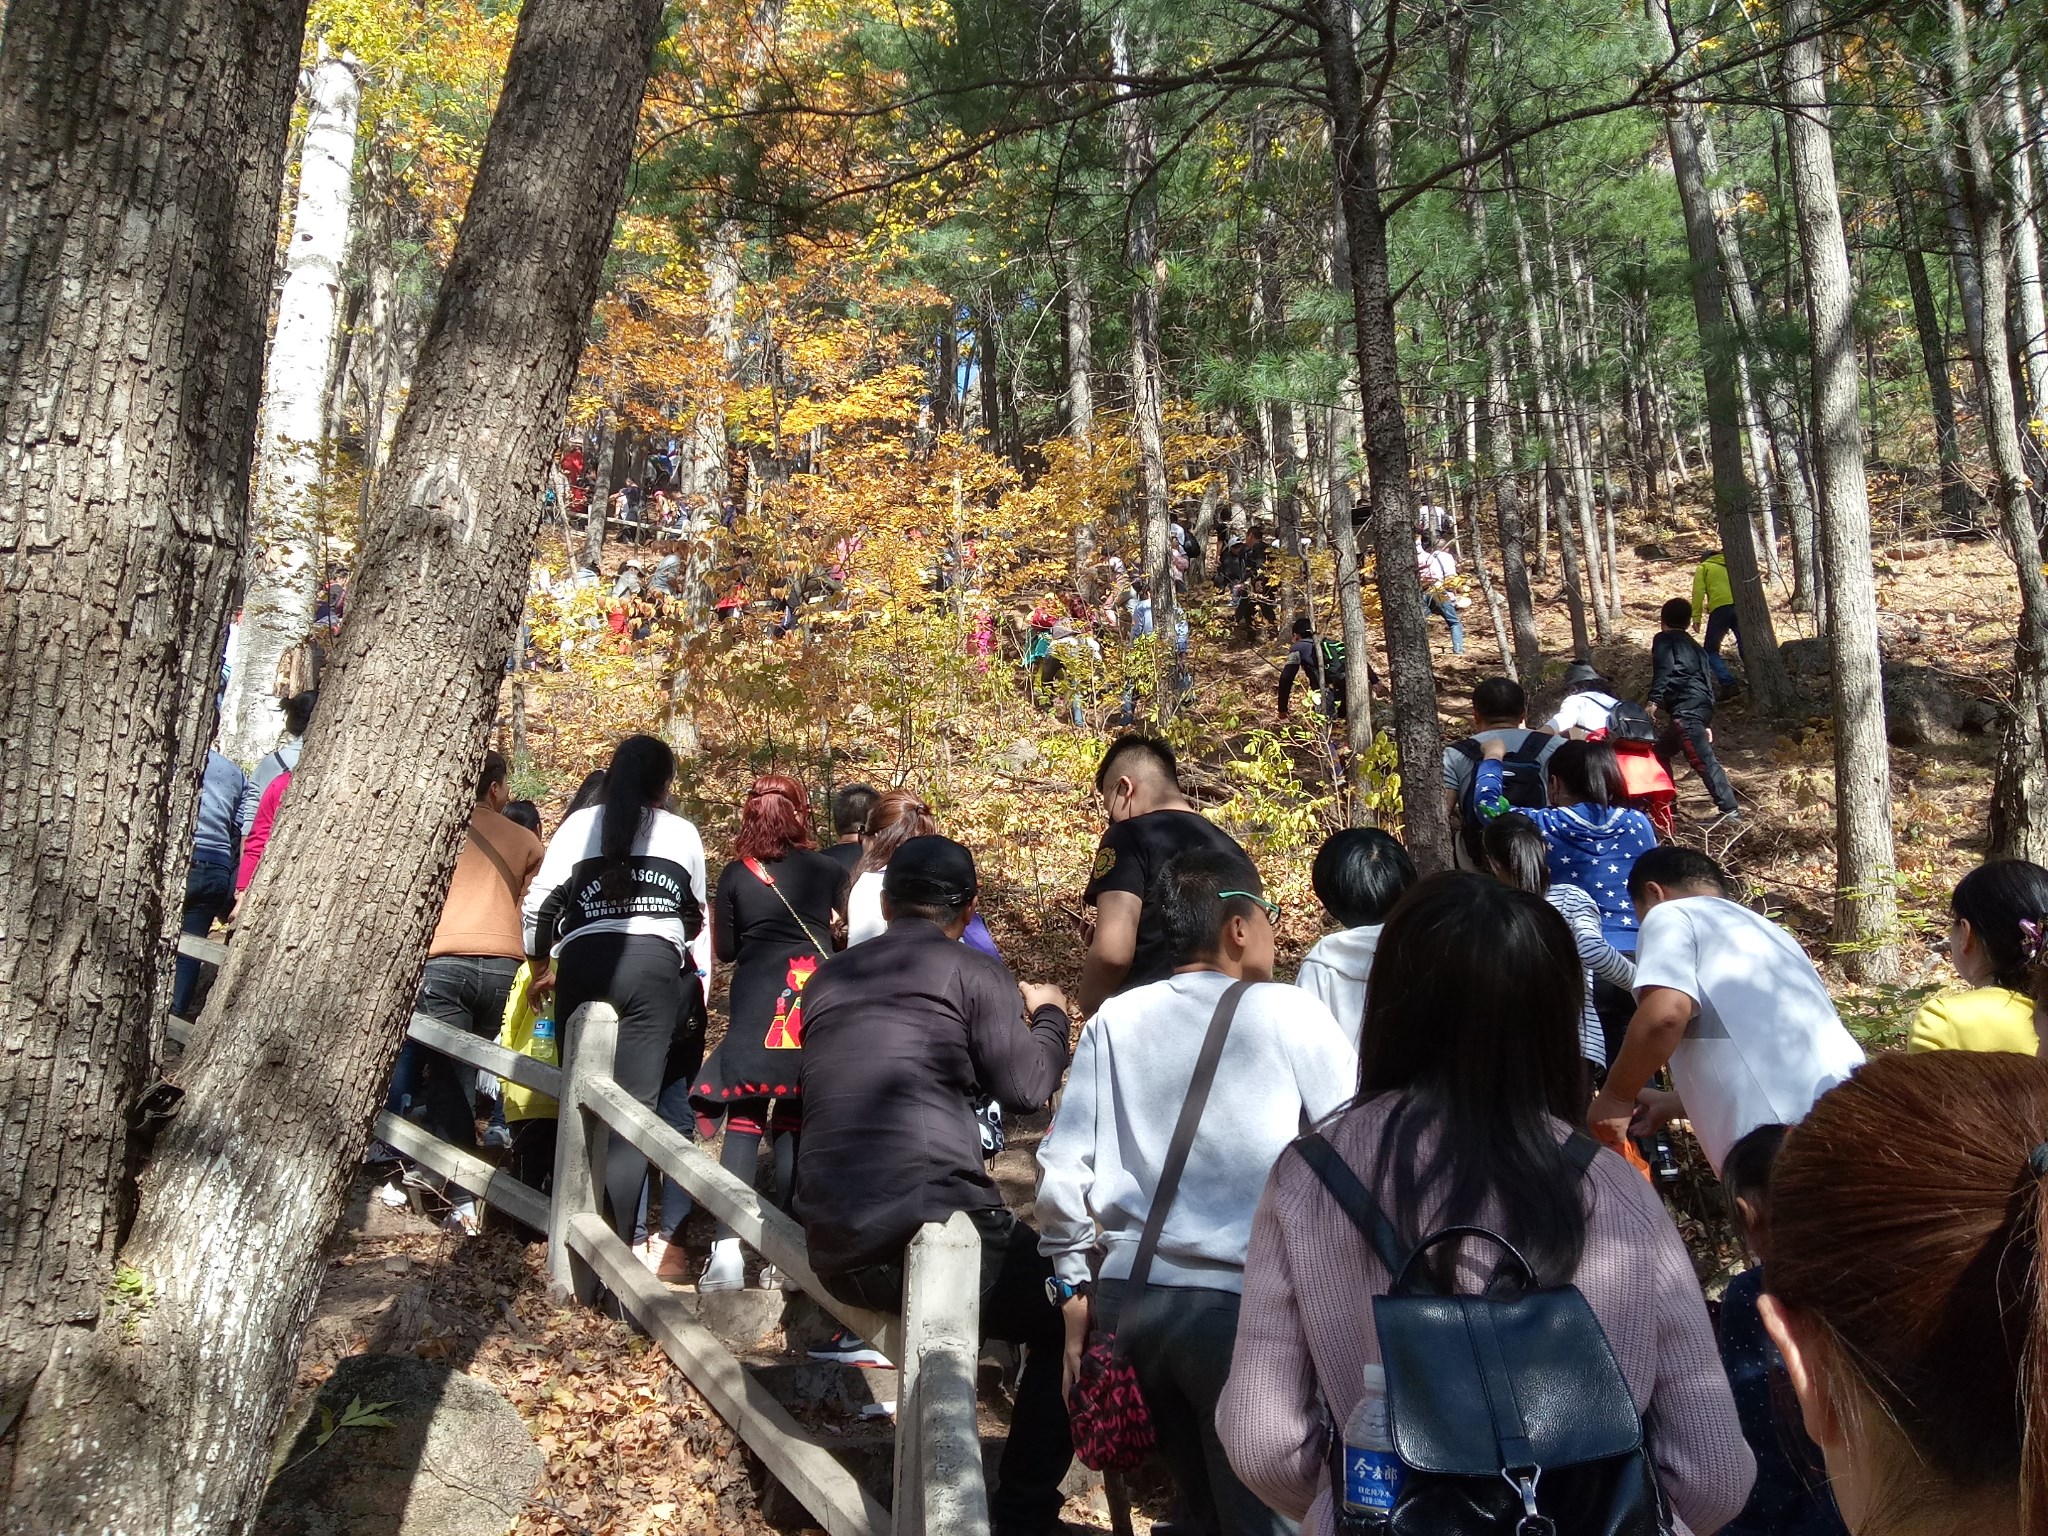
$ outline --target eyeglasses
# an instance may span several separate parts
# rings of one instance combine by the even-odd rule
[[[1235,890],[1221,890],[1217,894],[1219,900],[1242,899],[1250,901],[1264,912],[1272,923],[1277,925],[1281,916],[1281,910],[1278,905],[1263,897],[1247,891]]]

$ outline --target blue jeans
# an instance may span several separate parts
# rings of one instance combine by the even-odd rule
[[[233,905],[235,871],[229,866],[196,860],[189,866],[186,892],[181,919],[181,932],[204,938],[215,921]],[[200,974],[202,961],[180,954],[176,959],[171,1014],[179,1018],[189,1018],[187,1011]]]
[[[1714,608],[1707,616],[1704,645],[1709,663],[1718,683],[1724,687],[1733,687],[1736,680],[1733,672],[1720,654],[1724,639],[1731,635],[1736,639],[1739,657],[1742,653],[1742,643],[1738,625],[1737,611],[1733,603]]]
[[[1431,594],[1426,597],[1426,610],[1443,618],[1449,627],[1454,655],[1462,655],[1465,644],[1465,634],[1455,601],[1450,597]]]
[[[442,1023],[487,1040],[496,1040],[520,961],[499,956],[435,956],[426,961],[415,1010]],[[431,1135],[464,1151],[475,1151],[476,1141],[473,1089],[477,1069],[407,1039],[403,1044],[387,1104],[394,1108],[407,1096],[417,1119]]]

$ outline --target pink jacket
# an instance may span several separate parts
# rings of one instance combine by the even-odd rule
[[[1304,1161],[1290,1150],[1275,1166],[1255,1215],[1231,1375],[1217,1411],[1217,1429],[1239,1479],[1272,1508],[1302,1522],[1302,1536],[1326,1536],[1332,1529],[1325,1426],[1344,1423],[1362,1395],[1362,1367],[1379,1360],[1369,1298],[1387,1290],[1392,1278]],[[1589,1200],[1586,1245],[1575,1280],[1601,1323],[1645,1422],[1650,1453],[1682,1530],[1715,1532],[1743,1507],[1755,1476],[1691,1259],[1668,1213],[1649,1183],[1612,1152],[1601,1151],[1585,1178]],[[1352,1109],[1324,1132],[1334,1147],[1384,1204],[1397,1226],[1407,1227],[1391,1204],[1391,1173],[1376,1166],[1380,1131],[1400,1098],[1390,1093]],[[1458,1269],[1462,1287],[1478,1292],[1498,1256],[1468,1244]]]
[[[244,892],[251,882],[272,834],[279,804],[293,776],[289,770],[280,774],[265,787],[250,831],[244,842],[236,880],[236,893]]]

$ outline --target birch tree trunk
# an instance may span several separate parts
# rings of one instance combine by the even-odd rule
[[[12,1514],[17,1530],[98,1530],[190,1536],[244,1532],[258,1508],[304,1325],[326,1268],[323,1255],[409,1017],[422,961],[458,850],[523,594],[543,481],[581,348],[628,159],[662,0],[527,0],[495,116],[355,578],[354,611],[337,647],[319,715],[227,959],[180,1072],[187,1093],[144,1178],[137,1221],[120,1257],[148,1280],[150,1305],[70,1334],[37,1385],[19,1429]]]
[[[1749,686],[1757,707],[1766,714],[1783,714],[1796,707],[1797,695],[1779,652],[1767,597],[1758,571],[1740,437],[1739,404],[1733,361],[1737,340],[1728,316],[1717,233],[1691,120],[1697,108],[1675,108],[1665,122],[1687,233],[1694,310],[1700,335],[1715,513],[1736,603]]]
[[[1788,40],[1781,64],[1792,188],[1803,253],[1811,337],[1813,452],[1828,600],[1836,787],[1836,899],[1833,944],[1846,972],[1857,981],[1886,984],[1899,976],[1891,786],[1859,396],[1854,288],[1842,224],[1827,102],[1819,0],[1784,0],[1782,33]]]
[[[161,973],[167,974],[165,891],[182,885],[221,651],[244,530],[282,173],[305,6],[240,0],[12,0],[0,36],[0,1106],[0,1436],[14,1423],[51,1354],[91,1328],[107,1299],[117,1238],[132,1211],[125,1117],[145,1082]],[[27,1461],[19,1455],[2,1505],[18,1496]]]
[[[2048,417],[2048,302],[2044,302],[2041,237],[2027,119],[2022,103],[2017,73],[2008,67],[2000,81],[2000,102],[2005,138],[2011,149],[2006,162],[2010,185],[2013,315],[2018,327],[2017,350],[2023,360],[2030,399],[2022,416],[2030,420]]]
[[[222,743],[226,754],[250,765],[276,744],[284,721],[274,685],[281,658],[309,635],[321,577],[318,531],[324,433],[352,208],[360,81],[352,62],[325,56],[310,74],[297,203],[283,260],[284,278],[266,369],[240,623],[223,710]]]
[[[1392,688],[1398,765],[1404,787],[1403,824],[1406,846],[1420,871],[1450,868],[1452,852],[1448,819],[1440,793],[1443,747],[1422,591],[1413,568],[1414,493],[1407,427],[1401,397],[1386,231],[1361,97],[1361,84],[1348,7],[1335,0],[1310,0],[1331,119],[1335,176],[1351,259],[1351,293],[1373,513],[1376,572]]]

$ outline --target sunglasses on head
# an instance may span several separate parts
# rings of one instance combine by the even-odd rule
[[[1259,895],[1247,891],[1235,890],[1224,890],[1217,893],[1219,900],[1242,899],[1250,901],[1264,912],[1272,923],[1276,924],[1280,921],[1281,911],[1278,905]]]

